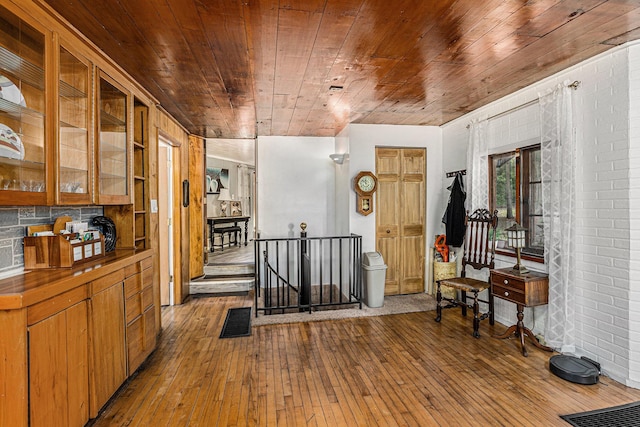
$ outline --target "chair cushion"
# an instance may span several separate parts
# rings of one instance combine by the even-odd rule
[[[466,278],[458,277],[456,278],[444,279],[439,281],[440,284],[454,288],[462,291],[471,292],[480,292],[490,287],[490,283],[486,281],[470,278]]]

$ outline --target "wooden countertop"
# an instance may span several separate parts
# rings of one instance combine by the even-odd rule
[[[118,249],[102,258],[83,263],[71,268],[46,269],[27,271],[21,274],[0,280],[0,310],[20,309],[40,302],[82,285],[147,257],[151,255],[151,250]]]

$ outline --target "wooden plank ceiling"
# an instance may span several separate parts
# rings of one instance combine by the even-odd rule
[[[164,108],[192,133],[206,137],[241,138],[270,135],[334,136],[349,123],[440,125],[558,71],[622,43],[640,37],[640,2],[636,0],[217,0],[39,0],[51,6],[116,61],[154,95]]]

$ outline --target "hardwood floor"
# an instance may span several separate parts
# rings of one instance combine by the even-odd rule
[[[208,254],[208,265],[231,264],[254,263],[254,246],[252,241],[246,246],[243,245],[239,246],[232,246],[228,247],[223,250],[217,250]]]
[[[125,385],[95,422],[94,426],[307,426],[567,426],[559,415],[602,408],[640,400],[640,390],[628,388],[605,377],[596,385],[586,386],[573,384],[552,375],[547,367],[551,354],[529,346],[529,358],[521,356],[518,340],[494,340],[490,334],[503,332],[506,326],[481,323],[481,339],[471,338],[472,318],[463,319],[458,311],[445,311],[441,324],[434,321],[435,312],[426,312],[352,319],[253,327],[252,337],[225,339],[218,338],[228,308],[252,305],[252,295],[245,297],[194,298],[182,306],[163,307],[163,331],[158,348],[135,377]]]

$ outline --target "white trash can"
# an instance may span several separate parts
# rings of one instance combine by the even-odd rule
[[[362,267],[364,271],[363,278],[364,301],[367,306],[373,308],[382,307],[384,303],[384,298],[385,282],[387,265],[385,265],[382,256],[379,252],[368,252],[363,255]]]

